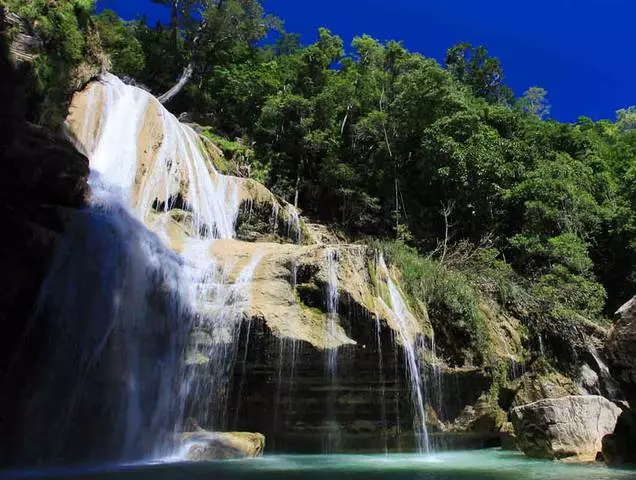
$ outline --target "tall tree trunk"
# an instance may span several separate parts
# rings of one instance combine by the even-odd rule
[[[169,102],[177,95],[178,95],[185,86],[191,80],[194,70],[194,63],[192,60],[186,67],[183,71],[181,76],[177,83],[166,92],[158,97],[159,103],[165,104]]]
[[[158,97],[160,103],[165,104],[169,102],[180,93],[183,88],[188,84],[192,77],[194,72],[195,64],[197,53],[197,48],[203,33],[207,26],[207,24],[204,20],[199,27],[192,43],[192,50],[191,59],[187,66],[184,69],[177,83],[166,92]]]

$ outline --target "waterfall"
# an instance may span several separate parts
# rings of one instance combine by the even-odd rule
[[[217,174],[201,140],[191,128],[182,124],[148,93],[107,74],[87,88],[85,105],[73,130],[75,142],[90,159],[91,206],[70,221],[66,238],[62,241],[40,297],[38,312],[57,321],[66,350],[53,348],[45,385],[56,391],[55,373],[65,372],[65,381],[73,383],[71,399],[61,408],[65,413],[55,433],[62,435],[72,427],[71,415],[87,415],[96,409],[103,414],[105,438],[99,439],[107,458],[139,458],[169,454],[174,434],[182,431],[186,414],[208,428],[215,427],[215,415],[224,405],[241,322],[250,303],[251,280],[263,254],[256,253],[239,266],[212,256],[211,247],[217,239],[233,239],[241,198],[237,179]],[[194,348],[195,365],[186,365],[185,349]],[[192,342],[194,331],[209,340]],[[86,398],[94,390],[104,398]],[[54,423],[40,417],[39,424]],[[88,459],[93,446],[86,446]],[[219,403],[208,405],[214,396]],[[176,214],[181,222],[170,221]]]
[[[380,271],[386,278],[389,294],[389,308],[394,315],[394,319],[397,323],[397,329],[404,353],[404,359],[411,387],[411,394],[413,406],[413,420],[418,450],[421,454],[430,451],[430,447],[426,422],[424,389],[420,361],[417,335],[413,334],[413,324],[416,322],[396,284],[392,279],[385,262],[383,255],[380,255],[378,260]]]
[[[33,398],[25,428],[27,442],[45,442],[34,450],[38,456],[47,451],[53,461],[72,449],[83,453],[85,458],[91,458],[102,447],[116,458],[137,459],[152,455],[156,449],[162,449],[166,434],[178,426],[182,409],[175,394],[183,369],[181,357],[187,333],[194,319],[188,302],[182,270],[183,260],[162,245],[158,237],[150,232],[121,205],[114,203],[106,205],[97,204],[74,215],[58,248],[38,300],[37,315],[51,319],[54,331],[46,356],[46,365],[39,380],[40,390]],[[80,443],[87,421],[96,432],[108,432],[98,439],[99,446]]]
[[[328,397],[327,414],[327,428],[328,432],[325,449],[326,452],[332,452],[337,451],[340,447],[340,428],[336,414],[336,405],[338,381],[337,375],[338,361],[338,350],[336,346],[335,348],[326,349],[326,365],[327,371],[330,381],[330,388]],[[327,339],[336,337],[336,330],[338,326],[338,305],[339,301],[338,270],[339,266],[338,253],[334,248],[326,248],[325,253],[326,286],[325,291],[326,296],[325,305],[327,314],[326,335]]]
[[[182,124],[151,95],[140,88],[127,85],[113,75],[105,74],[98,85],[92,84],[89,91],[89,105],[101,104],[101,118],[95,118],[97,110],[87,111],[82,132],[86,137],[77,139],[89,156],[91,167],[91,184],[121,199],[143,223],[148,223],[150,214],[160,206],[165,213],[175,206],[188,208],[194,215],[193,229],[202,239],[235,237],[234,227],[240,207],[240,196],[236,179],[218,174],[197,135],[189,126]],[[149,138],[159,140],[161,146],[144,144]]]
[[[288,215],[287,228],[288,226],[287,236],[292,239],[292,231],[294,234],[294,239],[297,244],[301,244],[303,241],[303,233],[301,227],[300,216],[298,210],[294,207],[289,204],[286,210]]]
[[[444,418],[443,403],[442,367],[442,363],[437,356],[434,336],[431,340],[430,352],[431,356],[431,372],[432,382],[431,382],[434,395],[434,402],[437,413],[440,418]]]
[[[382,442],[385,454],[388,453],[387,422],[386,407],[386,387],[384,375],[384,368],[383,353],[381,335],[381,329],[380,318],[376,311],[375,317],[376,329],[376,343],[378,354],[378,379],[380,394],[380,419],[382,430]]]
[[[334,248],[329,248],[325,251],[326,273],[327,279],[326,294],[327,328],[327,337],[331,338],[335,337],[338,324],[338,304],[339,300],[338,277],[338,261],[337,252]],[[337,365],[337,348],[332,348],[327,350],[327,366],[329,374],[333,377],[336,377]]]

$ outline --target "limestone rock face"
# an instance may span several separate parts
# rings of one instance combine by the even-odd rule
[[[189,461],[206,461],[225,460],[241,458],[262,456],[265,445],[265,437],[259,433],[237,432],[209,432],[204,430],[200,430],[196,432],[186,433],[182,435],[182,439],[186,444],[186,449],[185,458]]]
[[[6,7],[0,7],[0,23],[5,23],[14,30],[13,38],[9,45],[9,51],[11,60],[15,63],[22,62],[32,62],[44,48],[44,44],[40,38],[35,34],[27,23],[17,15],[4,9]]]
[[[583,461],[595,459],[602,446],[602,438],[613,431],[621,411],[617,406],[603,397],[595,396],[569,396],[556,399],[546,399],[516,408],[511,411],[511,417],[517,438],[519,448],[528,456],[537,458],[554,459],[575,458]]]

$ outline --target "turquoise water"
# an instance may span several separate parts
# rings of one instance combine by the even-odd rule
[[[394,479],[449,480],[458,479],[481,480],[619,480],[636,479],[636,470],[613,470],[600,464],[586,465],[574,465],[555,462],[530,460],[520,454],[495,450],[479,450],[477,451],[440,453],[428,456],[408,455],[387,455],[267,456],[263,458],[212,463],[123,465],[94,468],[9,472],[0,475],[0,479],[78,479],[95,480],[99,479],[170,480],[245,479],[251,478],[264,479]]]

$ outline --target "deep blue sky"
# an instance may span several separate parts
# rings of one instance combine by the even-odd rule
[[[301,33],[305,44],[312,42],[319,27],[324,26],[341,36],[348,45],[354,36],[365,33],[377,38],[402,40],[406,47],[442,61],[447,48],[453,44],[462,41],[485,45],[493,55],[501,59],[508,83],[519,96],[530,86],[537,85],[547,89],[554,119],[571,122],[583,114],[594,119],[613,118],[617,109],[636,104],[636,51],[634,47],[634,20],[636,16],[636,0],[264,0],[266,10],[282,18],[288,31]],[[147,0],[98,0],[98,8],[114,8],[123,18],[131,19],[143,13],[151,22],[166,17],[166,9]]]

